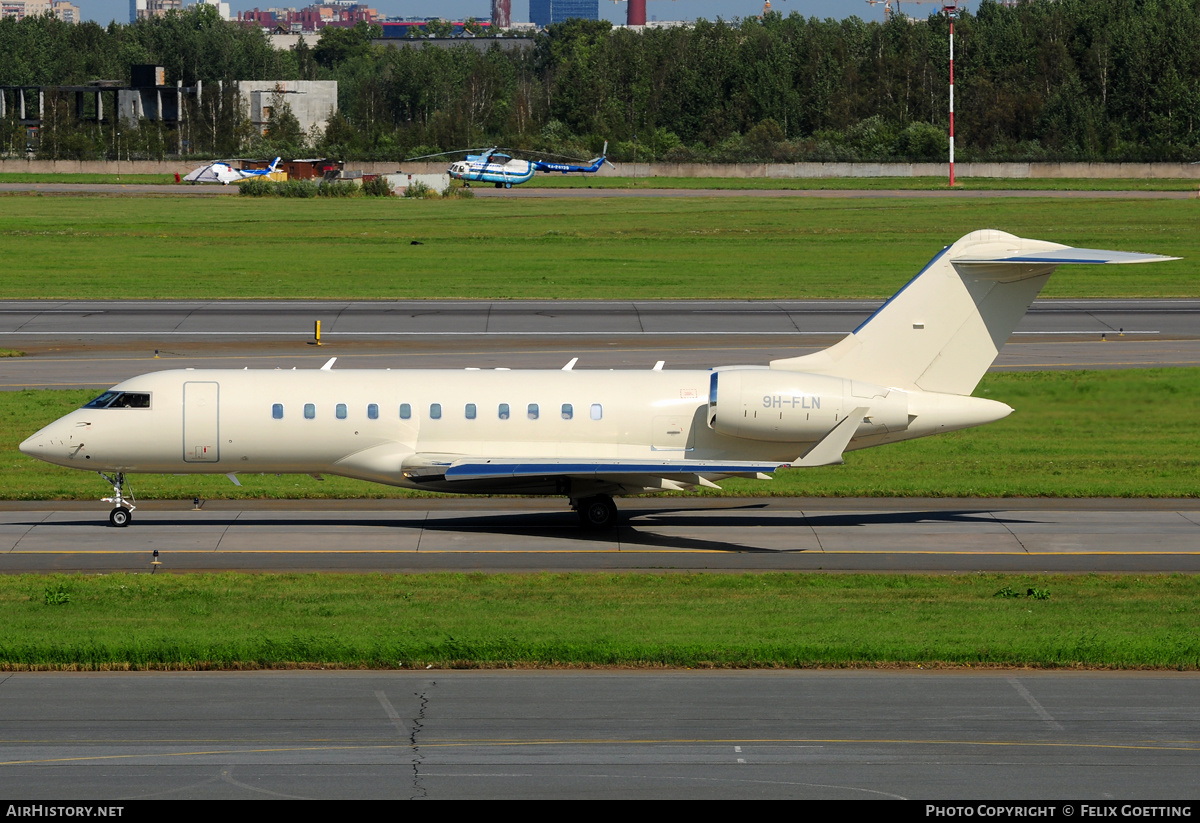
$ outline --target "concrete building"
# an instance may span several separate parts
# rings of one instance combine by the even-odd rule
[[[80,21],[80,7],[65,0],[1,0],[0,5],[0,17],[14,17],[19,20],[25,17],[34,17],[49,13],[65,23],[76,24]]]
[[[169,11],[181,11],[183,7],[183,0],[130,0],[130,24],[140,19],[165,16]]]
[[[380,19],[378,11],[354,0],[333,0],[333,2],[315,3],[302,9],[286,8],[254,9],[237,13],[237,21],[243,25],[260,27],[265,31],[276,33],[315,33],[327,26],[352,27],[360,22],[375,23]]]
[[[221,0],[198,0],[197,5],[203,4],[215,6],[221,19],[228,21],[232,19],[232,14],[230,4]]]
[[[327,126],[329,119],[337,110],[337,81],[325,81],[269,80],[265,81],[238,81],[238,90],[248,107],[248,118],[260,133],[265,133],[269,122],[274,98],[278,93],[288,105],[299,122],[301,129],[307,133],[315,126],[323,131]]]
[[[558,23],[573,18],[579,18],[589,20],[598,20],[599,0],[530,0],[530,21],[540,27],[544,27],[553,23]]]

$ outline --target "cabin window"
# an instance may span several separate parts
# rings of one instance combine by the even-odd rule
[[[86,404],[83,408],[97,409],[110,408],[114,409],[121,408],[139,408],[146,409],[150,408],[150,394],[145,392],[118,392],[108,391]]]
[[[442,415],[441,403],[434,403],[430,405],[429,412],[430,419],[440,419]]]
[[[411,405],[407,403],[404,403],[399,406],[399,414],[400,418],[406,420],[411,418]]]
[[[472,403],[465,404],[465,418],[471,420],[476,419],[477,413],[477,409],[476,404]]]
[[[528,419],[535,420],[539,418],[539,406],[535,403],[530,403],[527,407],[527,415]]]
[[[498,407],[498,418],[502,420],[507,420],[510,416],[510,406],[506,403],[501,403]]]
[[[315,419],[315,404],[311,403],[306,403],[304,406],[304,415],[305,419]]]
[[[343,403],[340,403],[335,405],[335,415],[337,419],[343,420],[347,418],[347,405]]]
[[[595,403],[590,406],[590,416],[592,420],[601,420],[603,415],[602,404]]]
[[[378,419],[379,415],[379,408],[378,404],[371,403],[367,407],[367,415],[368,419],[374,420]]]
[[[272,415],[273,419],[283,419],[284,413],[284,408],[283,404],[279,403],[275,403],[272,407]]]
[[[561,415],[563,420],[569,420],[573,418],[573,408],[572,404],[564,403],[561,408]]]

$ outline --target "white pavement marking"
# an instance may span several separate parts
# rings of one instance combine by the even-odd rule
[[[15,552],[22,541],[39,525],[54,515],[54,512],[46,512],[36,523],[32,523],[25,528],[17,537],[13,544],[8,548],[7,553]],[[32,511],[29,515],[33,516]]]
[[[387,698],[383,691],[375,691],[374,694],[391,722],[398,732],[406,739],[409,737],[409,731],[405,726],[398,713]]]
[[[1063,727],[1048,712],[1016,678],[1008,677],[1008,681],[1021,696],[1033,709],[1041,719],[1050,725],[1050,727],[1058,731],[1062,731]]]

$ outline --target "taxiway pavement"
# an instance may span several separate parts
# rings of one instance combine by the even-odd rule
[[[695,499],[644,498],[621,501],[622,523],[618,529],[596,533],[581,529],[563,500],[539,498],[285,502],[210,501],[198,509],[184,502],[156,502],[139,506],[129,527],[110,528],[104,503],[7,503],[0,507],[0,573],[82,571],[90,572],[308,571],[692,571],[1179,572],[1200,572],[1200,501],[1053,500]]]
[[[0,794],[10,798],[101,801],[210,799],[700,798],[1088,800],[1108,805],[1193,798],[1200,764],[1200,677],[1195,672],[695,671],[492,671],[311,672],[14,674],[0,675]]]
[[[25,350],[27,357],[0,359],[0,388],[107,386],[144,372],[172,368],[315,368],[337,355],[337,368],[558,368],[575,356],[580,369],[647,368],[664,359],[668,369],[761,363],[814,350],[838,340],[868,317],[881,301],[664,301],[260,302],[220,301],[0,302],[0,346]],[[1036,301],[997,360],[996,369],[1115,368],[1200,365],[1200,300],[1050,300]],[[315,321],[322,325],[322,347],[313,346]]]

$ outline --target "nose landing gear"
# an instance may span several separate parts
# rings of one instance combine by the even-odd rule
[[[113,475],[97,472],[113,486],[113,497],[102,498],[102,501],[114,503],[114,507],[109,514],[109,524],[114,527],[126,527],[132,519],[132,511],[136,509],[133,493],[127,482],[125,474],[120,472]],[[128,494],[128,501],[125,494],[126,490]]]

